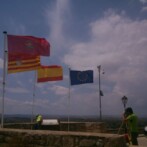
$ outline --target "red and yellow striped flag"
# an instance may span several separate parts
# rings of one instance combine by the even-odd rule
[[[54,81],[63,80],[63,71],[61,66],[53,65],[51,66],[42,66],[37,70],[38,72],[36,73],[38,73],[37,75],[38,79],[37,77],[37,82],[41,82]]]
[[[37,70],[39,67],[40,69],[40,56],[31,56],[27,58],[22,58],[13,60],[12,55],[8,60],[8,74],[13,73],[22,72],[26,71]]]

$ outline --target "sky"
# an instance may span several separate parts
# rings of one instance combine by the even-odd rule
[[[99,104],[99,95],[98,91],[99,87],[98,71],[97,66],[101,65],[101,90],[103,91],[104,95],[101,100],[102,110],[102,116],[121,116],[123,112],[123,105],[121,99],[124,95],[128,97],[127,107],[132,107],[135,113],[140,116],[147,116],[147,88],[146,90],[147,79],[147,0],[63,0],[0,0],[0,85],[0,99],[1,97],[0,109],[2,109],[3,79],[3,75],[4,31],[12,35],[27,35],[45,38],[51,45],[49,57],[41,57],[41,63],[44,65],[59,65],[63,67],[63,80],[41,83],[35,83],[35,71],[24,72],[12,74],[6,74],[6,84],[4,100],[4,114],[31,114],[33,109],[34,114],[63,115],[92,116],[94,115],[98,117],[100,112]],[[84,84],[71,86],[70,83],[69,72],[69,68],[72,70],[94,70],[94,83]]]

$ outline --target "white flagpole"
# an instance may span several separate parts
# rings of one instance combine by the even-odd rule
[[[69,70],[69,89],[68,102],[68,132],[70,130],[69,126],[70,118],[70,84],[71,86],[70,79],[70,67]]]
[[[37,75],[37,71],[35,71],[34,82],[33,91],[33,95],[32,108],[32,112],[31,123],[33,124],[34,111],[35,107],[35,103],[36,89],[36,81]]]
[[[2,32],[4,33],[4,54],[3,69],[3,84],[2,99],[2,105],[1,120],[1,128],[3,128],[4,122],[4,106],[5,92],[6,77],[6,69],[7,55],[8,50],[7,41],[7,32],[6,31]]]

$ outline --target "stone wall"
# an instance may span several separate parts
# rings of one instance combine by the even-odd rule
[[[106,133],[107,131],[107,130],[106,126],[104,122],[68,122],[70,123],[66,122],[60,122],[59,125],[42,125],[40,128],[40,130],[47,130],[64,131],[73,131],[78,132],[76,131],[85,132],[91,132],[102,133]],[[26,124],[22,123],[9,123],[11,124],[6,124],[5,123],[4,128],[8,128],[23,129],[32,129],[34,128],[34,124],[32,123],[24,123]]]
[[[38,130],[34,130],[14,129],[10,129],[2,128],[4,129],[0,129],[0,147],[126,147],[126,145],[124,137],[112,134],[97,133],[83,132],[60,131]]]
[[[60,130],[63,131],[69,131],[67,130],[73,131],[88,132],[93,132],[102,133],[106,133],[107,131],[107,130],[106,126],[104,122],[69,122],[71,123],[65,122],[61,122],[60,125]]]
[[[4,124],[4,128],[17,129],[29,129],[34,130],[35,127],[33,126],[36,124],[32,123],[7,123],[9,124]],[[40,130],[53,130],[58,131],[56,130],[60,131],[60,125],[44,125],[43,127],[43,124],[40,128]]]

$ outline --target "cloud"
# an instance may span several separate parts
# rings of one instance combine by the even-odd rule
[[[25,98],[22,102],[19,98],[18,100],[6,97],[5,98],[5,114],[31,114],[32,110],[32,105],[29,105],[27,104]]]
[[[142,12],[146,12],[147,10],[147,6],[145,7],[143,7],[141,11]]]
[[[6,88],[7,91],[13,93],[29,93],[29,90],[25,89],[26,88],[16,87],[15,88],[13,87],[9,88]]]
[[[105,78],[105,82],[107,82],[106,89],[110,89],[110,86],[112,86],[110,91],[104,96],[112,95],[109,93],[114,93],[115,97],[120,97],[127,94],[130,98],[130,102],[133,102],[135,98],[139,104],[138,96],[140,97],[140,101],[145,102],[146,95],[144,95],[146,90],[145,91],[144,85],[146,85],[147,79],[147,70],[146,66],[147,60],[146,56],[147,56],[146,48],[147,44],[147,20],[132,20],[124,15],[120,15],[115,13],[109,13],[105,13],[104,17],[93,22],[89,25],[91,32],[91,38],[86,42],[78,42],[72,45],[68,53],[64,57],[64,63],[68,65],[74,69],[78,69],[95,68],[95,72],[97,72],[96,69],[97,65],[102,65],[106,71]]]
[[[140,0],[140,2],[144,4],[147,3],[147,0]]]
[[[61,115],[67,115],[68,113],[68,107],[67,103],[68,105],[67,97],[63,96],[62,98],[62,96],[60,97],[59,98],[52,101],[50,99],[42,98],[36,98],[35,101],[34,105],[35,113],[49,114],[47,115],[52,114],[52,115],[54,114],[59,115],[63,114]],[[27,103],[30,105],[32,104],[28,101]]]
[[[60,95],[68,95],[68,93],[69,89],[65,87],[56,85],[53,85],[51,89],[55,94]]]
[[[91,30],[91,38],[89,42],[80,42],[75,44],[70,48],[70,52],[64,56],[64,62],[74,68],[81,68],[85,66],[95,66],[98,64],[105,64],[105,66],[109,66],[107,65],[111,63],[111,66],[117,68],[122,64],[141,64],[140,60],[145,61],[146,61],[145,56],[144,57],[146,42],[147,36],[144,30],[146,30],[146,25],[147,21],[132,21],[129,19],[122,16],[116,14],[112,14],[112,15],[104,17],[104,18],[96,21],[90,24]]]
[[[13,33],[14,34],[23,34],[23,36],[26,32],[26,26],[25,25],[21,23],[16,21],[15,19],[11,18],[9,20],[9,26],[11,30]],[[8,35],[10,33],[11,35],[11,32],[8,32]],[[16,26],[17,26],[17,27],[16,28]]]
[[[4,68],[3,67],[3,59],[0,58],[0,69]]]
[[[49,24],[50,34],[49,39],[51,43],[53,48],[55,49],[53,50],[58,50],[59,53],[61,53],[61,50],[59,50],[65,46],[65,43],[64,45],[66,38],[65,40],[66,36],[65,31],[68,23],[67,23],[70,17],[70,5],[69,0],[63,0],[61,1],[56,1],[56,2],[52,8],[48,7],[50,8],[46,9],[45,14],[47,20],[48,26]]]

